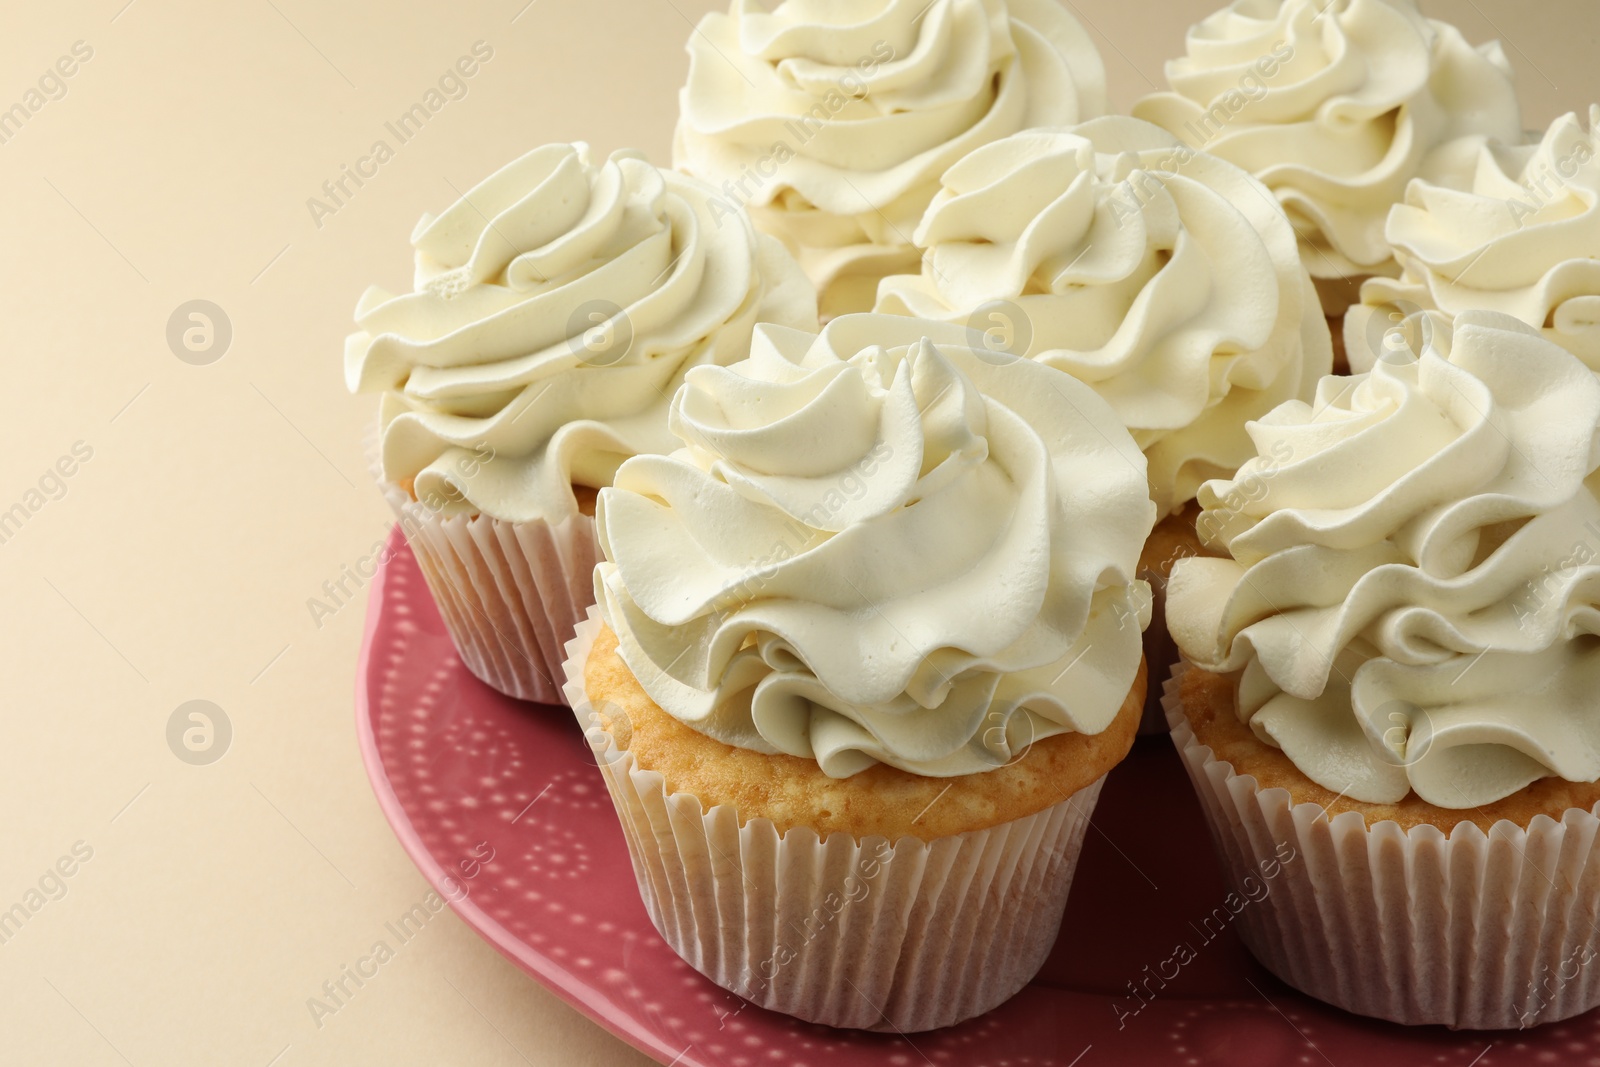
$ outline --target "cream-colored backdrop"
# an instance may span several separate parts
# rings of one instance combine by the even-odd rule
[[[645,1061],[556,1000],[447,914],[318,1029],[305,1002],[427,889],[382,820],[356,756],[351,695],[364,600],[315,625],[305,602],[385,533],[386,511],[365,477],[360,442],[374,403],[344,394],[339,357],[355,300],[366,283],[408,284],[407,236],[419,212],[439,209],[498,165],[542,141],[588,139],[601,151],[639,145],[664,164],[690,25],[710,4],[688,0],[516,0],[448,4],[312,3],[307,0],[95,0],[10,7],[0,39],[0,109],[8,108],[78,46],[64,89],[0,147],[0,325],[6,349],[0,439],[0,512],[21,501],[42,479],[53,497],[0,547],[5,716],[0,754],[0,910],[18,901],[72,848],[93,853],[0,952],[0,1062],[100,1065],[625,1064]],[[1430,12],[1457,22],[1473,41],[1504,35],[1533,126],[1600,97],[1595,0],[1433,0]],[[1205,1],[1075,0],[1105,54],[1118,107],[1150,88]],[[466,88],[333,214],[314,221],[306,205],[478,41],[493,50]],[[194,698],[217,703],[234,729],[227,755],[208,767],[181,763],[165,739],[173,709]],[[168,316],[194,298],[215,302],[232,325],[230,347],[210,366],[182,363],[167,345]],[[45,474],[76,447],[91,456],[58,482]]]

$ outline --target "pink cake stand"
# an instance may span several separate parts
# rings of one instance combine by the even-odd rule
[[[1277,1065],[1493,1067],[1541,1063],[1600,1067],[1600,1013],[1526,1032],[1453,1032],[1440,1028],[1409,1028],[1358,1018],[1306,998],[1258,967],[1229,928],[1205,921],[1228,895],[1190,787],[1167,739],[1146,737],[1112,774],[1099,802],[1058,941],[1044,969],[1020,995],[985,1016],[946,1030],[902,1036],[829,1029],[747,1005],[689,968],[657,935],[640,900],[624,840],[598,770],[570,711],[507,699],[471,677],[458,659],[408,547],[397,529],[390,538],[391,557],[374,580],[357,683],[357,726],[364,763],[381,808],[413,862],[462,919],[494,947],[594,1021],[658,1061],[680,1067],[811,1067],[988,1065],[994,1067],[1094,1067],[1098,1065]],[[1174,975],[1168,961],[1181,941],[1196,957]]]

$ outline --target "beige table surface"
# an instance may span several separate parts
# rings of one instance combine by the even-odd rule
[[[0,38],[0,108],[8,107],[74,46],[93,55],[0,151],[0,324],[6,348],[0,447],[0,511],[20,501],[61,458],[90,453],[19,532],[0,545],[5,717],[0,760],[0,911],[44,885],[49,898],[0,949],[0,1062],[8,1065],[627,1064],[647,1062],[518,971],[449,914],[435,922],[320,1028],[305,1003],[427,890],[382,820],[357,756],[351,699],[364,600],[315,623],[306,603],[386,532],[387,513],[363,469],[361,441],[374,401],[345,395],[339,357],[356,298],[366,284],[409,285],[408,235],[419,212],[440,209],[500,164],[542,141],[587,139],[602,151],[637,145],[665,164],[690,23],[712,5],[694,0],[550,0],[436,4],[95,0],[89,3],[8,5]],[[1504,36],[1532,126],[1600,98],[1595,0],[1435,0],[1425,8],[1460,25],[1474,42]],[[1211,6],[1195,0],[1076,0],[1104,52],[1117,108],[1150,89],[1188,24]],[[479,40],[494,50],[467,88],[319,228],[305,204]],[[219,304],[233,328],[227,353],[209,366],[181,363],[166,342],[168,316],[192,298]],[[168,718],[194,698],[215,702],[233,727],[227,754],[208,767],[182,763],[167,745]],[[70,878],[46,876],[64,856]]]

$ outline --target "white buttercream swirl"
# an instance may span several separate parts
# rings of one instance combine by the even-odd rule
[[[602,487],[626,457],[676,447],[667,427],[668,400],[689,366],[744,360],[756,321],[816,328],[815,298],[806,278],[777,241],[756,233],[743,213],[712,214],[713,191],[698,181],[652,167],[635,153],[621,152],[596,165],[582,143],[539,147],[496,172],[436,218],[424,215],[413,234],[416,291],[397,296],[371,286],[357,305],[359,331],[346,338],[345,376],[352,391],[381,391],[382,475],[447,515],[480,513],[508,521],[562,521],[578,512],[572,485]]]
[[[972,335],[960,327],[876,314],[833,319],[820,335],[760,325],[747,363],[692,370],[673,402],[672,425],[686,446],[672,455],[632,458],[600,497],[597,521],[606,560],[596,569],[596,593],[626,663],[653,700],[687,725],[731,745],[816,759],[826,774],[844,778],[878,762],[932,777],[989,771],[1019,756],[1033,740],[1067,732],[1098,733],[1114,719],[1138,672],[1149,588],[1134,577],[1140,547],[1154,524],[1141,454],[1106,404],[1078,382],[1026,360],[999,360],[972,347]]]
[[[1452,314],[1477,307],[1514,315],[1600,372],[1600,154],[1594,136],[1600,125],[1600,106],[1590,106],[1587,129],[1573,112],[1553,121],[1537,145],[1508,145],[1488,141],[1479,151],[1469,190],[1458,190],[1415,180],[1388,216],[1387,235],[1403,271],[1399,279],[1373,278],[1362,286],[1362,304],[1351,309],[1345,320],[1345,341],[1353,368],[1368,369],[1382,354],[1382,339],[1390,325],[1416,309],[1439,309]]]
[[[1057,368],[1090,385],[1108,401],[1149,458],[1150,493],[1164,512],[1180,510],[1206,479],[1230,475],[1254,453],[1243,425],[1288,399],[1309,399],[1318,379],[1331,370],[1331,340],[1316,292],[1297,254],[1294,234],[1270,193],[1238,167],[1193,151],[1157,127],[1134,119],[1107,117],[1069,129],[1029,130],[979,148],[949,169],[914,238],[927,251],[920,274],[887,278],[880,287],[877,310],[1010,331],[995,337],[1007,350]]]
[[[690,74],[680,96],[681,116],[675,137],[674,166],[717,185],[729,202],[748,205],[758,228],[784,239],[820,290],[824,316],[870,309],[879,277],[916,268],[909,238],[944,169],[972,148],[1027,127],[1078,122],[1105,112],[1104,64],[1085,30],[1054,0],[880,0],[850,4],[829,0],[787,0],[768,11],[756,0],[733,0],[729,14],[707,14],[689,40]]]
[[[1238,712],[1262,741],[1280,748],[1313,781],[1357,800],[1388,804],[1411,792],[1446,809],[1484,805],[1549,774],[1580,782],[1600,778],[1600,502],[1600,380],[1572,356],[1508,315],[1477,311],[1451,319],[1436,312],[1419,313],[1404,323],[1405,345],[1365,375],[1324,378],[1314,404],[1289,403],[1249,427],[1261,453],[1232,480],[1202,487],[1199,531],[1233,557],[1179,561],[1167,591],[1169,628],[1188,659],[1211,671],[1239,671]]]
[[[1277,195],[1300,235],[1302,257],[1314,278],[1336,278],[1396,271],[1383,226],[1390,206],[1400,200],[1410,179],[1419,175],[1458,185],[1471,178],[1462,165],[1469,154],[1457,139],[1484,136],[1514,141],[1520,137],[1519,113],[1509,65],[1497,41],[1473,49],[1454,26],[1422,17],[1411,0],[1237,0],[1189,29],[1185,56],[1167,63],[1170,91],[1154,93],[1135,104],[1133,114],[1161,125],[1192,144],[1249,170]]]

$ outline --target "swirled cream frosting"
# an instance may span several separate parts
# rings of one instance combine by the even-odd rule
[[[815,759],[828,776],[847,777],[879,762],[931,777],[989,771],[1023,755],[1032,741],[1067,732],[1099,733],[1112,721],[1138,673],[1149,588],[1134,577],[1139,551],[1154,522],[1141,454],[1107,405],[1084,385],[1038,364],[984,353],[963,328],[892,316],[850,315],[834,319],[819,335],[759,325],[748,361],[727,368],[697,367],[672,402],[671,425],[685,446],[670,455],[631,458],[600,496],[597,521],[606,561],[596,568],[597,601],[619,640],[620,655],[652,699],[686,725],[732,746]]]
[[[1600,372],[1600,153],[1594,138],[1600,123],[1600,106],[1590,106],[1587,126],[1572,112],[1554,121],[1537,144],[1511,146],[1487,141],[1478,152],[1469,188],[1460,191],[1416,180],[1388,216],[1387,235],[1402,269],[1400,279],[1374,278],[1363,284],[1361,305],[1352,307],[1345,320],[1345,341],[1353,367],[1367,370],[1382,355],[1383,339],[1394,324],[1416,309],[1439,309],[1452,314],[1479,307],[1514,315]]]
[[[1509,315],[1473,310],[1455,318],[1424,311],[1404,322],[1404,345],[1363,375],[1324,378],[1313,404],[1289,402],[1249,427],[1260,452],[1234,478],[1202,487],[1199,532],[1232,558],[1185,559],[1176,564],[1168,590],[1168,626],[1187,659],[1210,671],[1239,672],[1237,712],[1261,741],[1280,748],[1306,776],[1324,787],[1362,801],[1389,804],[1410,793],[1444,809],[1484,805],[1548,775],[1586,783],[1600,776],[1600,503],[1600,380],[1577,359]]]
[[[1237,0],[1189,29],[1185,55],[1166,64],[1170,91],[1154,93],[1135,104],[1132,114],[1159,124],[1193,145],[1247,169],[1277,195],[1299,234],[1302,259],[1318,279],[1397,273],[1383,227],[1390,206],[1402,200],[1408,180],[1420,176],[1459,186],[1470,180],[1470,137],[1487,136],[1515,143],[1520,137],[1519,111],[1509,65],[1497,41],[1473,49],[1454,26],[1422,17],[1412,0]]]
[[[978,148],[947,171],[914,239],[925,252],[921,274],[889,277],[880,286],[877,310],[969,324],[984,333],[987,343],[1058,369],[1088,384],[1110,404],[1148,457],[1151,494],[1163,512],[1180,510],[1207,478],[1231,475],[1254,452],[1243,425],[1288,399],[1310,399],[1317,380],[1331,369],[1331,344],[1320,302],[1297,253],[1294,234],[1272,196],[1242,169],[1192,150],[1152,124],[1109,116],[1069,129],[1029,130]]]
[[[658,170],[630,151],[596,164],[583,144],[555,144],[532,151],[490,176],[437,217],[424,216],[413,233],[415,291],[397,296],[373,286],[362,296],[345,350],[346,381],[352,391],[380,391],[381,459],[384,479],[410,488],[417,499],[444,514],[483,514],[507,521],[561,521],[578,513],[572,485],[602,487],[626,457],[677,447],[667,427],[668,400],[690,366],[744,360],[756,321],[816,328],[815,296],[802,272],[776,240],[756,233],[743,213],[711,214],[715,192],[696,180]]]
[[[682,90],[673,164],[718,186],[727,206],[747,205],[759,229],[782,238],[817,285],[824,316],[871,309],[879,277],[916,268],[910,235],[945,169],[972,148],[1029,126],[1075,123],[1105,112],[1104,64],[1087,33],[1056,0],[872,0],[856,4],[826,0],[786,0],[769,10],[756,0],[733,0],[728,14],[707,14],[689,40],[690,74]]]

